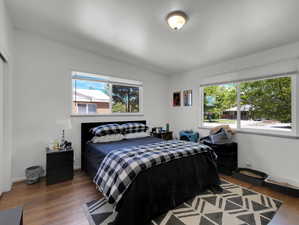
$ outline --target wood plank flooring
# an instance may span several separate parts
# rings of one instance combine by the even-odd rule
[[[24,205],[24,225],[89,225],[85,217],[82,207],[83,204],[94,199],[102,197],[100,193],[96,191],[95,186],[87,176],[80,172],[76,172],[73,180],[53,185],[46,186],[45,181],[32,185],[28,185],[24,183],[18,183],[14,185],[12,191],[4,194],[0,201],[0,210],[13,207],[19,205]]]
[[[94,199],[101,198],[101,194],[97,192],[94,185],[88,177],[83,173],[77,171],[73,180],[58,184],[47,186],[44,181],[33,185],[27,185],[24,183],[18,183],[13,185],[12,191],[4,194],[0,201],[0,210],[14,207],[20,205],[24,205],[24,225],[89,225],[83,211],[82,205],[86,202],[90,201]],[[246,187],[265,194],[283,201],[283,205],[272,221],[270,225],[299,225],[299,198],[294,198],[289,196],[274,192],[269,189],[262,187],[256,187],[244,182],[242,182],[232,178],[223,176],[223,178],[229,181]]]

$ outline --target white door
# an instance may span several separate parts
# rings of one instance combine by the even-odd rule
[[[0,57],[0,196],[3,191],[3,171],[4,155],[3,144],[4,126],[4,63]]]

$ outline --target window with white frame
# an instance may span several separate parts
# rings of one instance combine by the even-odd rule
[[[296,77],[295,76],[287,75],[288,76],[283,76],[236,82],[203,86],[201,87],[202,93],[202,118],[201,123],[203,127],[214,127],[220,125],[229,125],[234,128],[242,129],[261,130],[279,132],[295,132],[292,123],[294,116],[295,110],[292,105],[294,92],[293,83]]]
[[[79,103],[77,103],[78,111],[78,113],[83,114],[96,113],[96,106],[98,105],[91,103],[87,103],[89,104],[83,103],[85,104]]]
[[[72,72],[72,112],[74,115],[79,114],[79,115],[92,114],[99,115],[103,114],[130,113],[140,113],[142,109],[142,82],[118,78],[86,73],[80,72]]]

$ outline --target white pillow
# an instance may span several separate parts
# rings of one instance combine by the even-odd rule
[[[110,135],[102,136],[98,137],[100,136],[94,136],[91,141],[93,143],[101,143],[108,142],[119,141],[124,139],[124,135],[120,134],[112,134]]]
[[[151,135],[147,132],[139,132],[137,133],[129,133],[124,135],[125,140],[126,139],[141,138],[150,136]]]

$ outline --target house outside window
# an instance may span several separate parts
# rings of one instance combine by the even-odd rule
[[[94,115],[117,114],[130,113],[130,114],[142,112],[142,82],[129,80],[118,78],[86,73],[80,72],[72,72],[72,115],[88,115],[92,114]]]
[[[78,112],[83,114],[96,113],[97,111],[97,104],[87,103],[81,104],[83,103],[76,103],[78,104],[74,106],[79,108],[75,111],[79,111]]]

